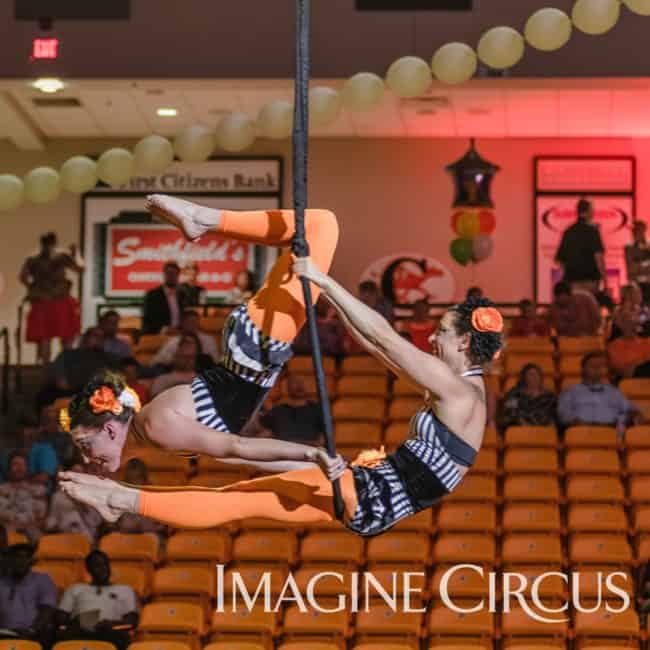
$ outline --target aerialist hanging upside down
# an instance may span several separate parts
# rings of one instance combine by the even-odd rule
[[[330,212],[307,211],[306,226],[313,257],[292,261],[287,253],[279,260],[264,287],[246,307],[234,312],[224,339],[226,370],[235,376],[226,383],[199,376],[192,388],[193,402],[188,393],[163,393],[163,401],[155,400],[135,418],[128,406],[117,417],[110,412],[93,413],[94,385],[72,401],[70,412],[72,434],[86,456],[105,461],[111,470],[118,465],[108,443],[123,445],[130,424],[133,435],[169,449],[203,453],[276,471],[294,466],[295,470],[219,488],[135,488],[87,474],[61,473],[61,486],[69,495],[96,508],[110,522],[127,512],[138,513],[178,527],[206,528],[249,517],[260,517],[293,523],[314,523],[334,519],[331,481],[340,477],[345,509],[345,526],[360,535],[374,535],[386,531],[400,520],[430,506],[455,489],[473,463],[481,445],[486,419],[486,402],[482,366],[493,359],[502,347],[503,321],[498,311],[484,298],[454,306],[446,312],[431,340],[432,354],[422,352],[397,334],[384,318],[355,298],[326,274],[338,239],[335,218]],[[258,406],[258,401],[290,355],[289,344],[305,319],[299,275],[315,284],[314,299],[321,293],[336,307],[347,327],[365,348],[393,371],[420,387],[425,403],[412,419],[408,439],[394,453],[368,452],[348,467],[340,457],[329,460],[324,452],[280,441],[240,439],[236,434]],[[156,215],[179,226],[189,239],[196,239],[212,227],[225,236],[285,246],[293,234],[292,212],[235,213],[208,209],[177,199],[153,196],[148,207]],[[210,420],[197,424],[206,408],[219,423],[220,435],[209,429]],[[118,403],[124,400],[119,386],[111,392]],[[163,422],[156,421],[158,411],[164,411]]]

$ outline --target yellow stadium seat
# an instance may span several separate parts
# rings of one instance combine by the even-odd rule
[[[390,449],[397,447],[403,443],[409,436],[409,430],[408,421],[404,420],[399,420],[392,423],[387,426],[384,432],[384,444]]]
[[[574,504],[569,507],[568,516],[568,525],[569,533],[584,532],[594,532],[613,533],[627,529],[627,519],[622,505],[608,504],[595,504]]]
[[[621,577],[614,578],[614,583],[617,588],[622,590],[631,595],[634,594],[635,585],[634,580],[630,571],[619,566],[604,565],[585,568],[582,568],[579,573],[579,580],[574,576],[579,590],[581,601],[596,600],[601,596],[607,598],[613,606],[617,606],[613,599],[618,599],[618,596],[614,597],[609,593],[607,589],[603,584],[603,576],[609,575],[615,572],[625,574],[625,578]]]
[[[201,316],[199,323],[200,330],[206,333],[215,333],[223,329],[227,316],[228,315],[224,315],[206,316]]]
[[[318,392],[316,378],[314,375],[310,375],[302,374],[301,377],[307,396],[311,398],[318,398]],[[328,374],[325,376],[326,382],[327,394],[332,398],[337,395],[336,380],[333,375]],[[280,388],[282,399],[288,397],[288,383],[286,379],[280,383]]]
[[[555,380],[553,374],[548,373],[543,376],[543,387],[547,390],[554,393],[556,392],[556,387]],[[511,390],[518,383],[519,379],[519,375],[512,375],[507,377],[504,384],[503,392],[504,394]]]
[[[204,614],[200,606],[194,603],[182,602],[165,602],[148,603],[142,608],[138,629],[139,633],[145,635],[144,641],[147,634],[176,634],[190,637],[203,636],[205,632]]]
[[[453,638],[460,639],[469,637],[477,641],[481,640],[492,639],[495,631],[494,615],[484,608],[480,611],[472,613],[460,613],[442,604],[437,604],[431,609],[428,619],[428,630],[432,641],[438,640],[450,643]]]
[[[634,511],[634,529],[637,533],[646,534],[650,533],[650,505],[642,505],[636,507]]]
[[[572,502],[595,503],[622,503],[625,499],[625,494],[623,485],[620,478],[615,476],[573,476],[568,479],[566,491],[567,499]]]
[[[518,375],[521,371],[523,367],[530,363],[533,363],[540,367],[544,375],[554,376],[555,370],[555,363],[551,354],[527,354],[507,353],[505,357],[505,373],[507,376]]]
[[[359,420],[380,422],[384,419],[385,405],[385,401],[380,398],[347,398],[343,397],[338,399],[333,403],[332,408],[333,417],[337,422],[340,420]]]
[[[397,377],[392,386],[392,392],[394,397],[417,397],[422,398],[423,392],[419,387],[403,377]]]
[[[306,594],[311,587],[316,597],[337,597],[341,594],[350,595],[352,588],[352,575],[356,571],[356,567],[346,564],[302,564],[300,569],[294,572],[293,576],[301,594]]]
[[[410,644],[402,641],[401,639],[399,643],[384,642],[383,639],[380,645],[375,640],[368,643],[358,643],[353,646],[352,650],[379,650],[380,647],[383,650],[419,650],[420,646],[420,642]],[[302,647],[298,648],[294,650],[306,650]],[[455,650],[462,650],[464,649],[456,647]],[[284,646],[281,646],[280,650],[285,650]]]
[[[447,592],[452,599],[465,599],[486,598],[489,593],[489,581],[488,577],[489,569],[482,569],[482,574],[477,568],[461,567],[437,567],[431,579],[431,590],[432,596],[436,599],[440,599],[441,595],[440,589],[443,578],[447,578]]]
[[[604,606],[593,612],[575,612],[574,631],[578,645],[587,642],[594,644],[598,642],[610,642],[615,639],[629,643],[638,643],[641,634],[638,616],[634,608],[629,608],[619,613],[610,613]],[[612,605],[618,608],[621,602]]]
[[[558,338],[558,348],[561,354],[565,353],[568,354],[583,355],[589,352],[604,349],[603,337],[597,336],[563,337],[562,336]]]
[[[164,600],[176,599],[186,601],[197,602],[207,608],[210,600],[214,598],[216,590],[215,570],[193,565],[174,565],[157,570],[154,575],[152,594],[155,600]]]
[[[23,534],[13,530],[7,531],[7,545],[9,546],[17,544],[30,544],[29,539]]]
[[[475,473],[471,470],[464,478],[460,485],[450,494],[444,498],[446,502],[464,502],[468,501],[475,502],[485,502],[492,503],[497,500],[497,486],[495,476]]]
[[[0,650],[41,650],[42,646],[38,642],[26,640],[16,639],[10,639],[6,640],[0,640]]]
[[[552,502],[557,503],[561,497],[559,482],[556,476],[541,474],[515,474],[507,476],[504,482],[503,495],[505,501],[546,502]]]
[[[565,458],[565,468],[567,473],[572,474],[584,473],[593,474],[612,474],[619,475],[621,469],[618,455],[615,449],[569,449]]]
[[[297,541],[294,533],[290,531],[263,531],[259,530],[254,532],[244,532],[235,539],[233,545],[233,560],[239,562],[270,562],[294,564],[297,558]]]
[[[497,522],[495,509],[494,505],[482,503],[463,503],[443,501],[438,514],[437,525],[440,529],[449,532],[487,532],[491,533],[495,530]]]
[[[271,594],[278,595],[282,590],[288,575],[288,566],[276,565],[245,563],[233,565],[226,570],[224,577],[223,592],[229,600],[226,602],[231,602],[231,598],[234,591],[238,592],[241,598],[241,590],[245,588],[249,594],[254,594],[261,584],[266,588],[267,583]]]
[[[398,608],[394,610],[387,603],[377,603],[368,608],[368,611],[363,610],[358,613],[356,619],[356,638],[360,641],[369,641],[380,636],[383,641],[392,638],[396,640],[410,640],[415,641],[422,636],[423,613],[406,612]]]
[[[430,554],[430,545],[429,536],[425,534],[392,531],[369,539],[366,555],[369,563],[411,563],[415,565],[428,565],[431,559]]]
[[[143,599],[148,597],[150,593],[149,574],[140,567],[135,566],[118,562],[111,562],[111,580],[113,584],[123,584],[131,587],[139,598]]]
[[[558,455],[554,449],[544,448],[534,448],[515,448],[507,449],[504,456],[504,471],[507,473],[536,473],[557,474],[560,469]]]
[[[487,426],[484,433],[482,444],[482,448],[496,449],[500,447],[501,443],[500,437],[495,427],[493,426]]]
[[[630,565],[633,561],[632,550],[625,536],[612,534],[579,534],[571,536],[569,543],[569,560],[573,565],[592,564]]]
[[[115,646],[111,643],[103,641],[89,640],[78,641],[60,641],[53,646],[52,650],[115,650]]]
[[[290,374],[309,375],[313,375],[314,371],[313,362],[311,356],[294,356],[287,364],[287,372]],[[330,357],[323,357],[323,364],[324,370],[327,375],[332,375],[336,374],[336,360]]]
[[[231,557],[231,545],[230,536],[224,531],[207,531],[182,531],[170,537],[167,544],[166,555],[169,562],[177,563],[198,562],[207,563],[212,566],[216,563],[227,563]]]
[[[388,418],[391,421],[409,421],[418,410],[422,407],[423,403],[422,398],[416,398],[402,397],[393,400],[389,407]]]
[[[411,608],[419,608],[428,597],[428,590],[425,565],[410,564],[385,564],[369,565],[368,576],[363,581],[364,599],[369,598],[372,605],[380,597],[384,598],[381,589],[392,598],[394,594],[403,599],[406,589],[410,592]]]
[[[624,444],[628,451],[636,449],[646,449],[650,448],[650,425],[638,425],[629,427],[626,429],[624,437]]]
[[[555,352],[555,347],[553,343],[549,338],[543,337],[532,336],[530,337],[507,337],[506,346],[507,353],[512,354],[542,354],[551,355]]]
[[[162,346],[166,343],[169,338],[165,335],[151,334],[141,336],[134,351],[134,355],[140,363],[148,363]]]
[[[631,378],[629,379],[623,379],[619,384],[619,389],[629,400],[642,399],[650,399],[650,379],[646,378]]]
[[[407,517],[398,522],[391,530],[395,532],[431,532],[434,528],[432,517],[432,508],[426,508],[414,515]]]
[[[535,643],[539,644],[547,639],[565,640],[569,634],[569,627],[567,621],[549,622],[544,622],[531,617],[528,612],[513,602],[510,611],[502,613],[501,632],[505,642],[514,642],[514,640],[529,641],[524,646],[528,648]],[[556,619],[564,617],[556,615]]]
[[[337,422],[335,430],[335,438],[338,445],[345,446],[349,445],[368,446],[377,446],[381,444],[382,436],[382,432],[380,424],[376,422],[366,422],[360,421],[358,422]]]
[[[52,580],[59,591],[62,592],[73,584],[81,581],[81,572],[80,567],[75,567],[72,563],[64,562],[48,561],[50,562],[38,562],[33,568],[34,572],[47,574]]]
[[[341,650],[340,645],[335,643],[313,642],[300,641],[296,642],[283,643],[278,646],[278,650]],[[223,650],[230,650],[229,648]]]
[[[512,426],[507,429],[505,433],[505,447],[521,447],[556,448],[558,445],[558,435],[555,427],[547,426]]]
[[[113,561],[132,561],[147,562],[155,565],[159,561],[160,545],[158,536],[152,533],[134,534],[111,533],[101,538],[99,545],[100,550],[104,551]]]
[[[556,601],[565,599],[569,591],[566,582],[558,575],[545,575],[551,572],[562,573],[562,567],[548,564],[540,565],[516,565],[508,566],[507,572],[521,575],[524,581],[524,592],[526,596],[530,596],[534,585],[540,597],[548,605],[547,601],[555,600]],[[519,586],[518,578],[515,577],[510,583],[511,588],[517,589]],[[544,579],[538,579],[543,575]],[[516,604],[512,601],[511,605]]]
[[[90,551],[90,544],[87,538],[80,534],[54,534],[41,537],[36,553],[36,557],[39,561],[49,560],[83,561]]]
[[[502,526],[505,532],[533,532],[562,533],[562,527],[560,513],[560,509],[557,504],[545,503],[519,503],[517,504],[511,504],[506,506],[503,513]]]
[[[559,372],[562,377],[569,376],[580,376],[582,369],[582,355],[565,354],[561,354],[559,360]]]
[[[518,533],[505,535],[502,542],[502,562],[507,565],[516,564],[548,564],[561,565],[563,561],[563,554],[561,542],[559,535],[531,534],[523,534]]]
[[[364,561],[364,539],[349,532],[317,532],[307,534],[301,543],[300,555],[303,562],[315,562],[346,563],[361,565]]]
[[[137,641],[128,645],[128,650],[192,650],[191,646],[184,642],[159,639],[158,640],[142,641]]]
[[[567,448],[609,448],[614,449],[619,446],[619,441],[616,429],[612,427],[598,426],[574,426],[568,428],[565,433],[564,442]]]
[[[267,646],[262,643],[251,642],[230,640],[230,641],[217,642],[211,643],[203,647],[203,650],[267,650]]]
[[[637,475],[642,474],[650,474],[650,454],[648,454],[647,450],[641,449],[635,449],[627,453],[626,460],[626,467],[629,474]]]
[[[341,375],[375,375],[384,376],[388,373],[386,367],[380,362],[373,357],[368,355],[360,355],[356,356],[350,356],[343,359],[341,366]]]
[[[498,455],[496,449],[485,448],[481,448],[476,458],[476,460],[472,468],[472,472],[479,474],[496,474],[498,471]]]
[[[367,397],[375,397],[386,398],[388,392],[387,379],[385,376],[375,375],[344,375],[339,380],[337,386],[337,394],[340,396],[354,397],[352,396]]]
[[[632,476],[629,483],[629,488],[630,500],[635,503],[650,503],[650,476],[644,475]]]
[[[428,650],[492,650],[493,645],[491,641],[485,641],[484,643],[480,643],[480,641],[468,643],[458,642],[450,645],[443,641],[439,641],[433,640],[430,645],[427,646]],[[526,650],[557,650],[557,648],[535,648],[527,647]],[[561,650],[565,650],[563,646]]]
[[[468,534],[447,534],[443,533],[436,540],[433,551],[433,560],[438,563],[460,563],[493,564],[496,558],[496,547],[493,537],[484,535]]]
[[[639,539],[638,544],[638,556],[640,559],[645,561],[650,560],[650,535],[642,534]]]
[[[317,640],[313,637],[336,639],[348,639],[351,633],[350,613],[346,610],[329,612],[321,612],[309,606],[306,612],[301,612],[298,605],[291,605],[285,610],[284,623],[284,632],[288,641],[295,640],[299,637],[311,640]],[[338,603],[335,598],[330,602],[324,598],[318,602],[322,609],[338,609]]]

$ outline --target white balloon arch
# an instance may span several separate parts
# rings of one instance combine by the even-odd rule
[[[493,69],[505,69],[516,65],[524,55],[526,45],[541,51],[557,51],[569,41],[573,27],[589,35],[604,34],[613,28],[619,20],[622,4],[635,14],[650,17],[650,0],[576,0],[570,16],[558,8],[549,7],[538,10],[529,17],[522,33],[509,26],[498,26],[485,31],[475,49],[463,42],[450,42],[440,47],[434,54],[430,64],[418,57],[406,56],[396,60],[389,68],[384,79],[371,72],[360,72],[349,78],[339,90],[328,87],[313,87],[310,92],[311,122],[313,126],[325,126],[335,121],[343,108],[356,112],[372,111],[382,104],[387,88],[400,98],[418,97],[428,90],[434,78],[443,83],[452,85],[464,83],[475,75],[479,59]],[[241,152],[252,146],[258,136],[274,139],[286,139],[292,134],[293,106],[290,102],[277,100],[264,106],[255,119],[244,113],[235,112],[225,116],[214,130],[202,125],[192,125],[181,132],[172,142],[160,135],[149,135],[138,142],[132,152],[122,148],[111,148],[102,153],[96,162],[85,156],[75,156],[66,161],[58,171],[49,167],[38,167],[27,173],[23,179],[11,174],[0,174],[0,211],[14,210],[26,200],[40,204],[55,201],[62,191],[84,193],[93,188],[99,180],[111,186],[118,187],[127,183],[134,173],[160,173],[172,163],[175,154],[182,161],[197,162],[207,160],[217,147],[232,153]]]

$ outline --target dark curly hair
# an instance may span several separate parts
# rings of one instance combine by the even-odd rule
[[[497,353],[503,346],[503,334],[495,332],[480,332],[472,327],[472,314],[479,307],[494,307],[493,303],[485,298],[473,297],[449,309],[456,314],[454,327],[457,335],[461,336],[468,333],[471,335],[468,355],[472,363],[479,365],[483,365],[492,361]]]

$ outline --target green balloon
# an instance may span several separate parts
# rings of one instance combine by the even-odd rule
[[[457,238],[451,242],[450,249],[450,253],[453,259],[465,267],[472,258],[473,248],[472,240],[463,238]]]

